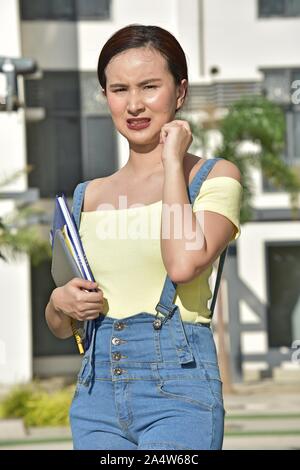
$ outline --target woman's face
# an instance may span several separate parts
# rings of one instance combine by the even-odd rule
[[[169,71],[166,60],[159,52],[154,49],[144,47],[127,50],[114,56],[108,64],[105,70],[107,82],[106,89],[106,97],[113,121],[118,131],[132,144],[140,145],[158,144],[160,131],[164,124],[173,120],[176,108],[182,105],[188,80],[183,79],[180,86],[176,86],[173,77]],[[150,118],[148,127],[141,129],[129,128],[127,120],[134,118]]]

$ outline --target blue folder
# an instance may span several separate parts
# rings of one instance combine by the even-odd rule
[[[88,280],[95,281],[94,277],[88,262],[82,243],[78,229],[73,216],[68,206],[67,200],[64,193],[56,194],[52,229],[50,231],[50,241],[52,249],[52,266],[51,271],[54,281],[58,284],[58,279],[60,285],[66,283],[74,277],[81,277]],[[62,231],[65,225],[66,226],[68,237],[72,245],[73,250],[75,257],[72,261],[72,256],[63,236]],[[74,267],[76,264],[78,268]]]

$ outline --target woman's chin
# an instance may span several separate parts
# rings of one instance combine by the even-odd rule
[[[149,145],[158,144],[159,140],[160,132],[153,135],[154,134],[148,135],[148,136],[143,133],[139,131],[136,132],[136,134],[119,131],[127,140],[130,144],[134,144],[146,146]]]

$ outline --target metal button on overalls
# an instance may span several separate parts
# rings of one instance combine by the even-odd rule
[[[119,331],[124,329],[125,325],[123,322],[118,322],[114,325],[114,329],[119,330]]]
[[[121,354],[120,352],[116,352],[112,354],[113,359],[116,360],[120,360],[121,358]]]
[[[122,369],[118,367],[119,368],[115,368],[114,370],[114,374],[116,375],[120,375],[124,372],[123,371]]]
[[[116,345],[120,345],[121,341],[119,338],[115,337],[113,337],[112,340],[112,344]]]
[[[159,329],[162,327],[162,320],[160,319],[155,319],[153,323],[153,325],[154,329],[158,330]]]

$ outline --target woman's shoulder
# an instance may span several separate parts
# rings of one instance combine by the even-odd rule
[[[89,180],[86,186],[85,191],[83,205],[83,209],[81,210],[85,211],[90,210],[90,207],[94,205],[94,202],[97,197],[99,197],[99,191],[105,190],[104,189],[104,184],[107,180],[110,177],[107,176],[103,177],[96,178]]]
[[[206,179],[207,180],[217,177],[230,177],[236,179],[240,184],[242,180],[240,171],[238,167],[234,163],[230,161],[225,159],[221,159],[215,164],[209,173]],[[189,153],[186,158],[187,158],[187,166],[191,165],[190,174],[189,180],[191,181],[201,167],[208,159],[197,156]]]
[[[104,203],[115,204],[116,195],[118,194],[123,183],[120,177],[120,170],[117,171],[109,175],[92,179],[88,183],[85,190],[84,203],[83,211],[87,211],[92,210],[96,207],[102,202]]]
[[[208,179],[216,177],[229,177],[234,179],[241,183],[242,179],[241,173],[238,167],[234,163],[230,161],[225,159],[220,159],[214,166],[210,172],[208,176]]]

